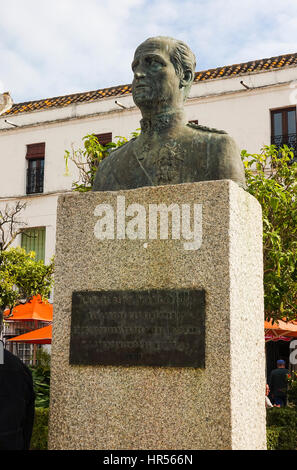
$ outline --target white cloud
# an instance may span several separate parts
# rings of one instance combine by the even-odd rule
[[[197,55],[197,70],[212,67],[296,51],[297,5],[296,0],[248,0],[240,3],[236,0],[86,0],[52,0],[48,2],[37,0],[15,0],[11,2],[1,2],[0,31],[0,54],[1,60],[0,79],[16,101],[22,101],[106,87],[131,82],[132,76],[130,65],[135,47],[147,37],[159,34],[177,37],[186,41]]]

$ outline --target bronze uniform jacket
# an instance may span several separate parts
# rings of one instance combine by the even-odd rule
[[[93,191],[110,191],[136,188],[146,186],[173,184],[226,179],[230,179],[238,183],[241,187],[245,187],[244,170],[239,151],[233,139],[226,132],[195,125],[187,125],[183,134],[177,139],[168,140],[161,145],[157,146],[151,150],[149,144],[142,154],[137,151],[137,139],[133,139],[121,147],[115,150],[99,164],[93,187]]]

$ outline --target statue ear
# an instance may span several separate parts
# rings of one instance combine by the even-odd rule
[[[191,70],[187,70],[184,74],[184,75],[180,82],[180,86],[182,87],[186,87],[193,79],[193,74]]]

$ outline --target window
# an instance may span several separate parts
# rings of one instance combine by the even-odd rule
[[[271,111],[271,143],[279,147],[283,146],[285,144],[294,149],[295,159],[296,161],[297,157],[296,132],[296,107],[288,107],[290,108],[285,108]]]
[[[45,227],[38,227],[36,228],[32,228],[26,229],[22,231],[21,242],[21,247],[25,249],[27,252],[34,251],[36,254],[36,260],[43,260],[44,262],[45,256]]]
[[[111,133],[94,134],[97,138],[99,143],[104,146],[109,143],[112,142],[112,133],[110,132]]]
[[[33,361],[32,360],[34,352],[33,347],[34,349],[34,345],[33,344],[23,343],[18,343],[16,344],[17,350],[16,354],[23,363],[27,365],[32,365]]]
[[[26,158],[28,162],[27,173],[26,192],[27,194],[42,193],[44,186],[44,165],[45,147],[45,143],[39,143],[27,145],[27,149]]]
[[[29,365],[33,365],[34,353],[34,347],[35,349],[35,354],[40,345],[36,345],[24,343],[11,342],[7,340],[12,338],[29,332],[35,329],[41,328],[47,325],[47,323],[38,321],[36,325],[36,321],[7,321],[4,325],[3,337],[5,341],[5,348],[20,358],[25,364]]]

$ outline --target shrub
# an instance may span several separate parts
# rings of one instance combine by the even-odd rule
[[[297,430],[296,428],[288,427],[281,427],[280,430],[278,439],[277,450],[296,450],[297,446]]]
[[[267,450],[276,450],[278,446],[279,436],[280,432],[282,428],[274,426],[270,426],[272,427],[267,427]]]
[[[292,427],[297,429],[297,412],[293,408],[287,407],[280,408],[274,407],[275,408],[267,409],[267,426],[286,427]]]
[[[286,407],[284,408],[277,408],[267,409],[267,450],[297,450],[297,412],[294,408]]]
[[[31,367],[33,381],[35,394],[35,408],[49,408],[50,378],[50,355],[45,351],[41,349],[37,353],[37,365]]]
[[[49,408],[35,408],[35,416],[32,436],[30,450],[47,450],[48,440],[48,428]]]
[[[297,409],[297,372],[293,372],[291,376],[291,374],[288,375],[288,399],[291,405],[295,407],[296,411]]]

